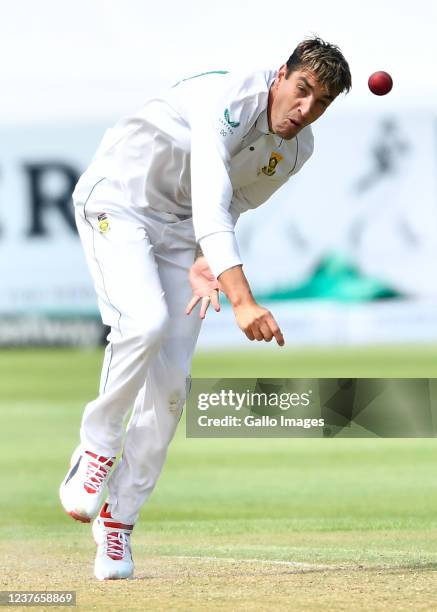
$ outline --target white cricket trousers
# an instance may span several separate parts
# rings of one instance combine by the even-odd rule
[[[153,490],[164,463],[168,446],[175,432],[185,401],[192,357],[202,322],[196,311],[187,317],[185,308],[191,296],[188,273],[194,259],[196,244],[191,217],[182,221],[174,214],[133,207],[125,198],[122,187],[114,181],[105,178],[74,191],[74,200],[77,226],[97,294],[99,307],[103,323],[111,327],[104,358],[98,397],[86,405],[81,426],[81,443],[83,447],[103,456],[117,456],[122,449],[121,459],[109,481],[109,506],[113,517],[123,523],[132,524],[136,522],[141,507]],[[127,426],[125,438],[124,420],[132,406],[133,410]]]

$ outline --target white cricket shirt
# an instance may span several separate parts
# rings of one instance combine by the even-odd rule
[[[295,138],[287,141],[269,132],[267,113],[268,93],[277,71],[262,70],[251,73],[228,73],[220,71],[202,74],[182,81],[159,97],[149,101],[136,113],[123,119],[105,133],[103,140],[90,166],[81,179],[87,182],[105,176],[120,181],[125,191],[129,205],[173,213],[182,218],[192,215],[195,235],[216,278],[224,270],[241,263],[234,231],[235,224],[240,214],[263,203],[294,174],[298,172],[313,152],[313,135],[309,126],[301,130]]]

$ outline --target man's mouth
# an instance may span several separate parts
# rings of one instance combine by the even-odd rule
[[[295,127],[301,127],[301,124],[295,120],[291,119],[289,119],[290,123]]]

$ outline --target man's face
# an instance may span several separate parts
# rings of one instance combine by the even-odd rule
[[[299,131],[319,118],[330,104],[335,97],[329,93],[325,86],[321,85],[312,71],[304,69],[293,71],[286,80],[285,76],[288,68],[284,65],[280,69],[276,78],[270,89],[268,107],[268,118],[270,130],[279,136],[287,140],[296,136]]]

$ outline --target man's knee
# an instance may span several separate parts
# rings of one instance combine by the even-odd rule
[[[176,384],[173,385],[172,389],[169,394],[168,399],[168,407],[169,411],[172,415],[178,419],[180,419],[185,404],[191,387],[191,375],[182,377],[184,378],[177,382],[177,376],[175,379]]]
[[[168,326],[169,318],[167,310],[163,308],[158,312],[136,321],[132,327],[131,334],[139,344],[145,348],[160,344],[164,337]]]

